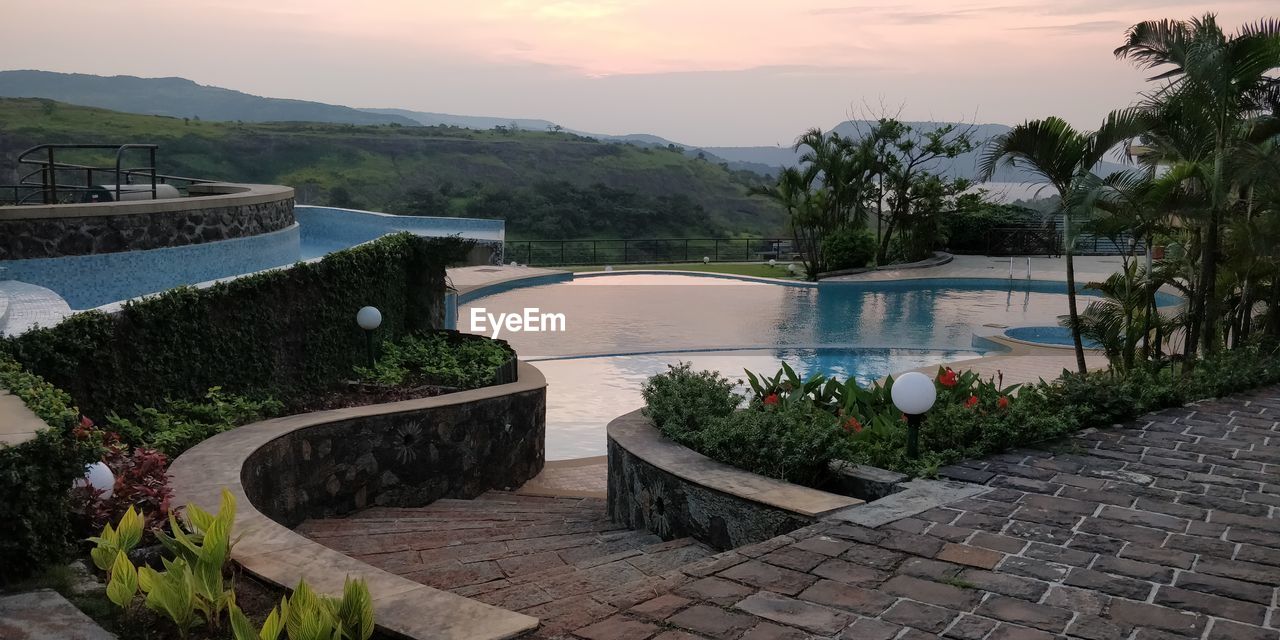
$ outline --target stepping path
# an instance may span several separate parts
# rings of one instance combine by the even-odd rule
[[[370,508],[341,519],[306,520],[295,530],[329,547],[380,568],[434,587],[542,619],[537,637],[549,637],[602,619],[615,612],[620,598],[630,605],[653,597],[674,585],[663,574],[716,553],[709,548],[688,538],[665,542],[653,534],[629,530],[608,520],[602,498],[550,498],[491,491],[474,500],[441,499],[424,508]]]
[[[584,530],[554,535],[583,537],[581,544],[602,554],[612,535],[631,540],[630,557],[603,562],[599,576],[564,556],[579,545],[556,549],[555,560],[532,552],[521,557],[547,561],[553,568],[508,576],[497,559],[487,581],[476,580],[452,590],[542,618],[537,637],[640,640],[844,638],[850,640],[908,640],[941,637],[959,640],[1074,639],[1160,640],[1191,638],[1218,640],[1280,640],[1280,410],[1280,387],[1154,413],[1121,428],[1087,431],[1045,449],[1026,449],[942,469],[943,477],[987,486],[989,492],[872,529],[827,520],[762,543],[697,559],[706,550],[684,541],[651,546],[642,534],[620,532],[603,521],[599,500],[540,502],[544,515]],[[401,553],[401,563],[432,556],[437,533],[418,532],[411,520],[394,525],[402,510],[377,509],[340,521],[312,521],[304,525],[322,542],[345,524],[380,519],[388,528],[377,535],[354,528],[334,540],[367,554],[357,556],[425,581],[440,580],[431,569],[398,567],[389,554]],[[441,515],[458,514],[454,526],[507,531],[507,554],[532,540],[518,531],[544,525],[467,522],[484,507],[462,507],[467,501],[445,501]],[[485,496],[511,505],[540,505],[502,493]],[[374,544],[374,537],[397,541],[403,548]],[[471,544],[479,544],[486,534],[463,536]],[[645,569],[645,557],[660,558]]]

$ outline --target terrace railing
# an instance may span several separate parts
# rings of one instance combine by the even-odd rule
[[[513,241],[505,243],[505,259],[533,266],[611,265],[618,264],[653,264],[708,261],[715,262],[753,262],[770,260],[787,261],[799,258],[791,239],[753,238],[665,238],[661,239],[628,239],[610,240],[584,239]]]
[[[118,202],[124,192],[136,194],[139,190],[126,187],[137,185],[153,199],[158,197],[158,185],[167,184],[181,186],[210,181],[201,179],[159,174],[156,167],[157,144],[141,144],[107,145],[101,144],[43,144],[26,150],[17,156],[17,167],[20,174],[15,184],[0,185],[0,204],[56,204],[92,202],[104,194],[103,185],[107,187],[106,193]],[[59,161],[58,157],[74,150],[114,153],[114,165],[90,165]],[[126,159],[136,157],[140,153],[146,157],[146,163],[131,167],[125,163]],[[35,168],[21,174],[28,167]]]

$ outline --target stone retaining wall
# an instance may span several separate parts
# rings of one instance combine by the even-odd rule
[[[0,260],[10,260],[99,254],[182,246],[259,235],[287,228],[295,223],[292,188],[254,185],[210,184],[193,186],[189,198],[69,205],[0,207]]]
[[[545,388],[539,388],[459,403],[340,419],[294,430],[265,444],[247,457],[241,474],[246,494],[259,509],[275,521],[291,527],[306,519],[339,516],[372,505],[411,507],[423,506],[443,497],[472,498],[490,489],[516,488],[540,472],[544,461],[545,419]]]
[[[829,493],[761,476],[714,461],[666,438],[638,410],[615,419],[608,426],[608,506],[610,518],[630,528],[648,530],[666,539],[688,536],[722,550],[764,541],[812,523],[821,516],[864,503],[858,499]]]

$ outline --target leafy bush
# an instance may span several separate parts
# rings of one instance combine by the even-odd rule
[[[943,232],[946,238],[943,244],[951,251],[958,253],[985,253],[988,249],[988,235],[993,228],[1023,225],[1037,218],[1038,214],[1031,210],[1015,205],[985,203],[980,206],[972,208],[962,208],[943,217]]]
[[[687,364],[650,379],[645,388],[646,412],[666,435],[713,458],[758,473],[801,482],[821,482],[821,470],[832,457],[918,475],[930,475],[943,465],[1054,439],[1088,427],[1105,428],[1160,409],[1280,381],[1280,361],[1276,347],[1252,346],[1219,353],[1197,362],[1193,369],[1180,374],[1169,365],[1134,369],[1125,373],[1093,372],[1083,375],[1064,371],[1058,382],[1005,386],[1001,378],[983,379],[975,373],[939,368],[935,381],[939,399],[921,423],[921,458],[912,461],[905,456],[906,420],[891,402],[892,377],[866,388],[817,374],[802,380],[787,364],[773,376],[746,373],[754,395],[745,410],[732,411],[732,386],[716,373],[691,371]]]
[[[733,412],[743,400],[734,393],[733,384],[713,371],[693,371],[690,364],[683,362],[668,368],[668,372],[650,377],[641,390],[646,403],[645,413],[665,435],[685,445],[698,441],[699,434],[708,424]]]
[[[136,509],[144,524],[145,537],[149,540],[165,525],[169,512],[169,500],[172,494],[167,471],[170,458],[157,450],[140,447],[132,448],[120,441],[118,434],[95,429],[90,421],[85,418],[75,432],[78,439],[92,439],[102,443],[104,452],[101,460],[113,471],[115,482],[110,497],[105,496],[105,491],[86,485],[78,486],[72,490],[72,511],[76,518],[77,529],[84,533],[101,530],[104,526],[121,518],[127,511]]]
[[[74,481],[84,476],[86,466],[99,457],[101,449],[96,442],[79,440],[72,434],[80,416],[68,395],[39,377],[24,370],[16,363],[0,354],[0,386],[20,399],[51,428],[40,431],[33,439],[15,446],[0,445],[0,522],[4,522],[4,533],[0,537],[0,584],[26,576],[34,569],[61,559],[69,549],[71,530],[69,489]]]
[[[822,250],[827,268],[831,270],[837,270],[866,267],[873,259],[877,250],[875,236],[868,231],[857,229],[842,229],[830,234],[822,240]]]
[[[218,630],[226,612],[235,640],[275,640],[283,630],[290,640],[368,640],[374,628],[371,596],[364,581],[345,580],[342,599],[315,594],[305,582],[300,582],[291,597],[286,597],[268,616],[259,632],[235,604],[234,585],[225,585],[224,572],[230,558],[236,503],[229,491],[223,489],[218,514],[211,514],[194,505],[186,506],[186,526],[169,514],[171,536],[158,536],[171,557],[165,559],[163,572],[147,566],[134,567],[127,554],[143,540],[144,520],[132,507],[126,510],[115,527],[107,523],[99,536],[89,539],[96,544],[89,554],[95,565],[108,574],[107,596],[116,606],[129,611],[141,590],[145,607],[173,622],[181,638],[186,638],[192,629],[201,623]]]
[[[132,420],[113,413],[107,417],[108,424],[129,443],[155,449],[173,458],[209,437],[233,428],[280,414],[284,409],[283,404],[271,398],[260,400],[224,393],[219,386],[207,390],[203,401],[195,402],[180,400],[166,401],[160,408],[148,407],[135,407]]]
[[[412,335],[381,345],[381,352],[372,368],[356,367],[356,374],[363,381],[396,386],[415,386],[430,385],[468,389],[494,384],[500,368],[514,357],[514,352],[503,342],[480,337],[472,337],[450,332],[442,332],[422,335]]]

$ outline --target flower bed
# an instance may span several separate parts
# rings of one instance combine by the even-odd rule
[[[715,372],[694,371],[684,363],[650,379],[644,387],[645,413],[666,436],[709,457],[752,472],[813,487],[826,487],[832,482],[831,463],[842,460],[922,476],[934,476],[939,467],[965,459],[983,457],[1019,446],[1046,441],[1089,427],[1105,428],[1151,411],[1280,381],[1280,361],[1276,347],[1255,345],[1218,354],[1197,362],[1195,368],[1177,370],[1171,365],[1114,373],[1064,374],[1058,381],[1005,387],[999,377],[984,380],[974,373],[941,368],[934,380],[939,399],[921,423],[919,459],[909,459],[906,454],[906,418],[891,402],[892,377],[865,389],[854,383],[816,375],[804,380],[788,367],[771,377],[746,372],[751,392],[745,400],[735,392],[735,385]]]

